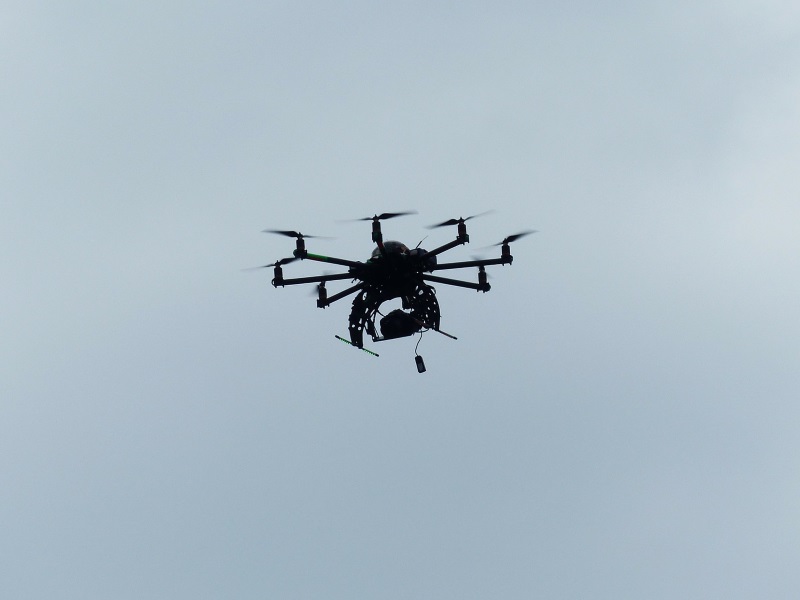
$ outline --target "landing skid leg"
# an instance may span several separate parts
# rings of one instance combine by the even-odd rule
[[[361,350],[367,353],[376,357],[380,357],[378,356],[380,355],[368,349],[361,347],[356,346],[350,341],[338,335],[335,335],[336,338],[345,343]]]

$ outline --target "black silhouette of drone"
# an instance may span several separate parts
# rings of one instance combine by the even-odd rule
[[[349,340],[336,335],[337,338],[371,354],[378,355],[362,346],[364,329],[375,342],[410,336],[422,331],[434,330],[453,339],[457,338],[440,330],[440,311],[434,288],[428,283],[436,283],[471,289],[485,293],[491,289],[485,266],[512,264],[510,243],[535,231],[524,231],[507,237],[496,246],[501,246],[501,257],[439,264],[436,257],[451,249],[470,242],[465,222],[480,215],[450,219],[429,227],[457,226],[457,237],[452,241],[430,251],[418,247],[411,250],[399,241],[383,241],[380,221],[415,213],[410,211],[378,214],[357,221],[372,221],[372,241],[377,245],[367,262],[349,260],[309,253],[306,249],[305,240],[316,237],[288,230],[263,230],[266,232],[296,238],[296,247],[291,258],[285,258],[264,267],[274,267],[273,287],[316,283],[318,292],[317,307],[323,308],[352,294],[356,294],[349,317]],[[285,279],[282,266],[297,260],[309,260],[348,267],[347,273]],[[474,267],[478,269],[477,283],[441,277],[431,274],[436,271]],[[331,296],[327,295],[326,281],[347,280],[358,281],[354,285]],[[378,310],[385,301],[401,298],[402,309],[397,309],[384,316]],[[415,357],[419,373],[425,372],[425,365],[418,353]],[[382,316],[377,327],[375,321],[378,315]]]

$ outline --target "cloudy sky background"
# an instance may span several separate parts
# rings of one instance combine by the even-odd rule
[[[0,11],[2,137],[0,348],[0,592],[7,598],[797,598],[800,593],[800,374],[800,236],[800,11],[789,1],[641,3],[432,3],[213,2],[62,3],[8,1]],[[428,224],[489,209],[497,212],[469,223],[473,243],[450,254],[461,259],[524,228],[540,231],[514,244],[515,265],[493,269],[490,294],[439,287],[443,327],[459,341],[428,333],[419,346],[429,372],[417,375],[413,359],[416,337],[374,346],[381,358],[350,350],[332,336],[345,333],[349,301],[318,311],[306,288],[272,289],[270,271],[241,272],[291,254],[293,241],[259,232],[268,227],[337,237],[308,245],[318,252],[364,260],[370,252],[369,224],[338,221],[411,208],[420,214],[384,223],[385,238],[431,247],[450,240],[454,231],[424,229]],[[313,263],[287,266],[286,276],[319,272]]]

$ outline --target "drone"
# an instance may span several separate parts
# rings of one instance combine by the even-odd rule
[[[263,232],[295,238],[296,246],[292,256],[258,268],[274,268],[273,287],[317,283],[317,308],[325,308],[342,299],[355,294],[348,322],[349,339],[336,335],[339,340],[375,356],[379,355],[364,347],[364,331],[376,342],[401,338],[432,330],[453,339],[458,339],[440,329],[440,309],[433,284],[440,284],[475,290],[484,293],[491,290],[485,267],[495,265],[509,265],[514,261],[509,245],[523,236],[536,232],[531,230],[508,236],[495,246],[501,246],[501,254],[499,258],[440,263],[438,257],[449,250],[469,242],[466,222],[483,214],[450,219],[428,227],[433,228],[457,226],[456,239],[429,251],[418,246],[412,249],[398,241],[384,240],[381,228],[382,221],[416,213],[408,211],[378,214],[355,221],[372,221],[372,240],[376,245],[369,259],[362,262],[310,253],[306,250],[305,240],[320,237],[303,234],[297,231],[268,229]],[[348,272],[307,277],[284,278],[283,266],[298,260],[308,260],[346,267]],[[433,272],[463,268],[477,268],[477,281],[473,282],[437,276]],[[350,280],[355,284],[329,297],[326,282]],[[402,307],[383,315],[379,310],[383,302],[400,298]],[[415,359],[419,373],[426,371],[421,355],[416,354]]]

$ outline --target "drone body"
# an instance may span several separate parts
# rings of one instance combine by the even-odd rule
[[[436,259],[439,255],[455,247],[469,242],[465,222],[473,217],[454,219],[438,224],[432,227],[458,225],[458,234],[454,240],[430,251],[420,248],[410,249],[399,241],[383,241],[380,221],[409,213],[384,213],[364,220],[372,220],[372,240],[377,245],[367,262],[353,261],[309,253],[305,246],[305,239],[310,237],[294,231],[264,230],[296,238],[296,247],[291,258],[283,259],[265,267],[274,267],[273,287],[302,284],[317,283],[318,295],[317,306],[322,309],[345,297],[355,294],[349,318],[349,340],[339,338],[358,348],[363,348],[363,334],[365,330],[374,342],[410,336],[422,331],[432,329],[454,339],[456,338],[440,330],[440,310],[432,282],[485,292],[492,288],[487,281],[486,266],[511,264],[513,260],[508,244],[531,231],[509,236],[498,245],[502,246],[500,258],[475,260],[442,264]],[[285,279],[281,266],[298,259],[329,263],[347,267],[347,273]],[[432,275],[434,271],[465,268],[478,268],[478,279],[476,283]],[[354,285],[329,297],[325,282],[346,279],[357,281]],[[382,317],[376,327],[375,321],[382,303],[399,298],[403,306]],[[416,359],[419,372],[426,370],[421,358],[418,354]]]

